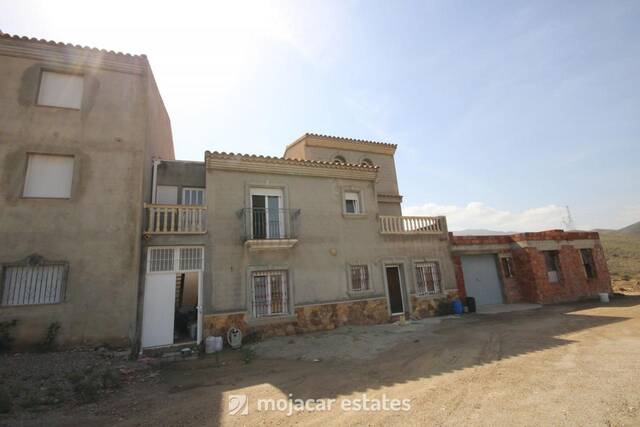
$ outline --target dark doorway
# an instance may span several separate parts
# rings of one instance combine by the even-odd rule
[[[398,266],[389,266],[385,268],[386,272],[390,306],[392,314],[397,314],[404,313],[404,309],[402,295],[401,284],[400,271]]]

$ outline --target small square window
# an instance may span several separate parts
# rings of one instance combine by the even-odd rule
[[[503,272],[505,278],[512,278],[514,275],[513,262],[511,257],[502,257],[501,260]]]
[[[200,206],[204,205],[204,188],[183,188],[182,199],[182,205],[196,205]]]
[[[596,270],[595,263],[593,257],[593,251],[590,249],[581,249],[580,252],[583,265],[587,278],[591,279],[596,277]]]
[[[59,107],[77,109],[81,109],[84,85],[84,78],[82,75],[43,71],[41,77],[40,86],[38,95],[37,104],[43,106]]]
[[[351,290],[357,292],[362,291],[366,291],[370,289],[368,267],[367,265],[351,265],[350,268],[351,286]]]
[[[547,273],[548,281],[551,283],[556,283],[560,281],[560,277],[559,273],[560,269],[559,258],[559,252],[554,250],[549,251],[543,251]]]
[[[355,192],[345,192],[344,199],[345,197],[345,213],[350,214],[357,214],[361,213],[360,200],[359,193]]]
[[[23,192],[23,197],[28,198],[70,198],[71,194],[74,164],[74,158],[70,156],[57,155],[29,154],[27,161],[27,168]]]

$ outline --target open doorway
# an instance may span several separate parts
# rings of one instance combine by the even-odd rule
[[[142,312],[142,348],[158,347],[202,341],[202,316],[201,303],[202,295],[203,255],[204,251],[202,247],[151,247],[148,252],[147,267]]]
[[[188,272],[186,273],[180,273],[176,274],[174,328],[174,344],[181,343],[192,342],[197,340],[198,332],[198,280],[199,272]]]
[[[403,299],[403,289],[402,277],[399,265],[385,265],[385,272],[389,304],[390,310],[392,315],[405,314],[405,309]]]

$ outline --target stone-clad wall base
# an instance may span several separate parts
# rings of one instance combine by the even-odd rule
[[[420,319],[428,317],[432,317],[438,315],[438,305],[443,302],[450,303],[459,296],[457,292],[453,292],[439,298],[435,297],[419,297],[415,295],[411,295],[411,303],[412,311],[409,317],[416,319]]]
[[[389,317],[386,298],[380,298],[351,302],[306,306],[296,308],[294,316],[288,316],[280,323],[275,318],[267,323],[247,323],[248,317],[246,313],[223,314],[217,315],[205,315],[203,323],[204,337],[212,335],[217,336],[224,336],[231,326],[237,327],[243,331],[244,336],[250,336],[256,338],[261,338],[290,335],[316,331],[331,330],[346,324],[361,325],[380,324],[388,321]]]

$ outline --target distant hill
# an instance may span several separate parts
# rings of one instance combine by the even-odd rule
[[[620,229],[619,228],[618,232],[623,234],[632,235],[640,237],[640,221]]]
[[[517,232],[509,232],[497,231],[485,229],[464,229],[466,230],[454,231],[451,232],[455,235],[461,236],[472,235],[505,235],[514,234]]]

